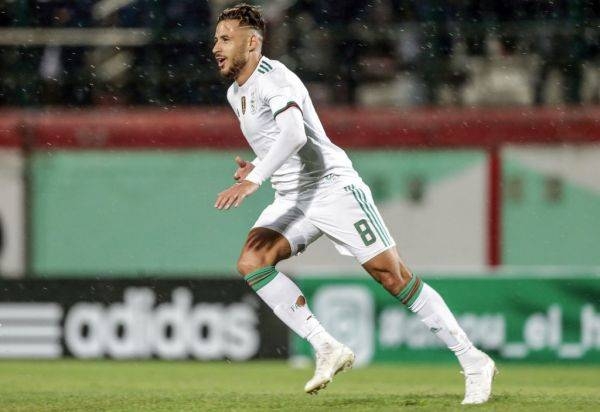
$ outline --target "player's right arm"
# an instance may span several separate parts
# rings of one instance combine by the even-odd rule
[[[246,179],[259,185],[268,178],[285,163],[288,159],[302,148],[307,141],[307,137],[304,128],[302,113],[296,104],[288,106],[276,113],[275,121],[280,131],[279,135],[264,158],[260,159],[260,163],[247,175]]]
[[[238,207],[244,200],[248,196],[254,193],[265,179],[271,176],[289,157],[295,153],[306,143],[307,139],[303,126],[303,122],[301,112],[298,108],[293,108],[289,111],[287,107],[276,117],[276,122],[279,127],[280,131],[279,137],[271,147],[265,157],[261,159],[259,165],[255,167],[246,177],[218,195],[215,204],[216,209],[223,209],[227,210],[231,207]],[[247,166],[245,162],[240,158],[240,162]]]
[[[246,178],[259,185],[265,180],[271,177],[289,158],[295,154],[305,145],[307,141],[302,110],[302,103],[304,98],[302,85],[295,84],[284,68],[277,68],[273,71],[268,73],[262,78],[259,92],[260,98],[270,109],[274,120],[279,130],[279,134],[265,155],[261,157],[260,161]]]

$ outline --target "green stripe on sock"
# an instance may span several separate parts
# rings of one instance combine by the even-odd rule
[[[409,282],[401,292],[396,296],[399,301],[403,304],[408,307],[412,306],[420,294],[423,287],[423,282],[417,276],[413,276]]]
[[[274,266],[268,266],[261,268],[245,276],[244,278],[246,281],[250,281],[255,278],[265,273],[270,273],[273,269],[274,271]]]
[[[389,246],[391,243],[391,238],[373,206],[369,201],[368,203],[366,196],[362,190],[358,189],[359,194],[362,196],[364,202],[371,212],[375,220],[375,224],[378,225],[385,238],[383,243],[387,242],[385,246]]]
[[[389,246],[387,239],[381,230],[378,224],[375,223],[372,213],[368,210],[366,202],[362,200],[358,189],[356,189],[352,184],[351,190],[355,198],[361,207],[363,211],[368,218],[372,226],[374,227],[385,246]]]
[[[396,297],[400,301],[404,300],[409,293],[417,279],[417,277],[413,276],[408,283],[400,292]]]
[[[406,307],[410,308],[419,296],[422,290],[423,286],[423,282],[419,279],[418,286],[417,290],[415,292],[409,300],[405,303]]]
[[[268,283],[276,276],[278,272],[273,265],[268,267],[262,268],[247,275],[244,278],[248,284],[255,291],[259,290]]]

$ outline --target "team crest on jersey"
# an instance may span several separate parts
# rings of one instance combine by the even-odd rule
[[[246,108],[246,97],[244,96],[241,97],[241,102],[242,114],[245,114]]]

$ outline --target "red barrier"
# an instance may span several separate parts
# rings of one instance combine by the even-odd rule
[[[600,141],[600,107],[578,108],[422,109],[417,110],[328,108],[319,111],[327,133],[341,147],[358,148],[409,147],[415,148],[466,147],[490,148],[502,143],[579,143]],[[49,150],[66,148],[157,149],[214,148],[230,148],[247,147],[233,112],[227,108],[211,109],[195,108],[168,111],[157,109],[70,110],[39,112],[18,112],[0,113],[0,146],[23,144],[28,140],[35,149]]]
[[[9,112],[5,112],[0,115],[0,147],[8,147],[17,148],[21,146],[23,141],[22,136],[22,118],[19,113]]]
[[[179,149],[199,147],[218,148],[241,147],[245,142],[233,114],[223,110],[188,110],[168,111],[138,109],[122,111],[50,112],[37,115],[27,121],[34,137],[33,146],[37,149],[84,148],[161,149]]]

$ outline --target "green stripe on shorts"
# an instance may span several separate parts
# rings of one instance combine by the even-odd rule
[[[377,224],[378,224],[386,239],[389,246],[391,243],[391,237],[388,232],[385,226],[379,216],[375,208],[372,204],[368,202],[366,196],[362,190],[358,189],[359,194],[361,195],[366,205],[371,211]]]
[[[360,190],[356,189],[354,185],[349,185],[351,186],[347,186],[352,193],[372,225],[374,227],[385,246],[391,246],[387,238],[382,231],[380,226],[376,223],[373,215],[368,208],[368,203],[361,199]]]

